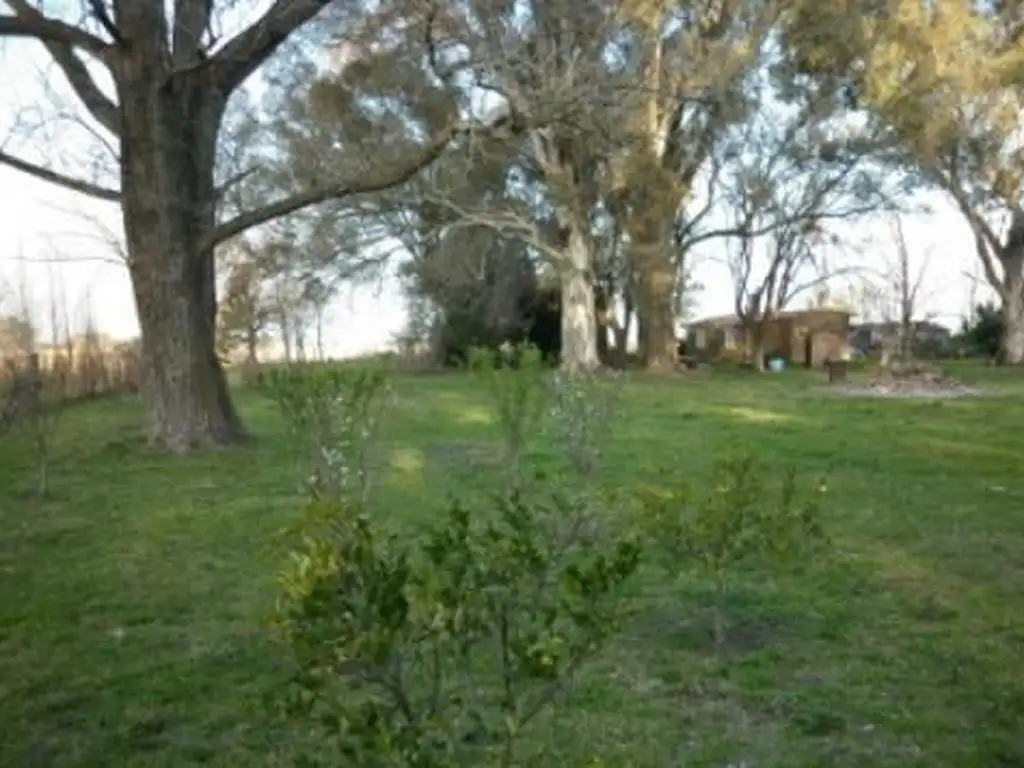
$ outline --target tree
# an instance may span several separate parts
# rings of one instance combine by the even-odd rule
[[[675,223],[691,199],[695,179],[706,165],[722,132],[747,117],[750,101],[744,87],[749,76],[762,61],[762,48],[772,29],[777,11],[777,4],[746,0],[679,5],[621,0],[621,12],[632,28],[631,50],[624,68],[647,87],[632,89],[626,104],[614,106],[622,115],[618,132],[620,150],[613,155],[613,179],[608,201],[626,234],[638,317],[641,361],[648,369],[674,368],[677,355],[676,324],[681,266]]]
[[[959,336],[962,341],[966,343],[968,350],[971,354],[980,354],[993,359],[999,353],[1001,341],[1004,334],[1002,314],[997,306],[990,302],[979,304],[973,308],[972,316],[964,318]]]
[[[523,4],[477,2],[471,14],[455,4],[439,11],[433,48],[441,53],[433,59],[436,71],[452,68],[452,60],[462,61],[475,86],[490,95],[496,113],[506,116],[508,125],[523,129],[512,137],[517,199],[509,199],[498,209],[475,205],[459,206],[459,219],[472,225],[489,226],[523,241],[556,272],[561,292],[561,334],[562,366],[571,372],[599,367],[595,273],[598,249],[592,224],[601,196],[601,179],[614,140],[615,109],[606,106],[624,98],[630,87],[626,74],[609,72],[608,59],[619,27],[618,4],[607,0],[532,0]]]
[[[19,313],[0,315],[0,357],[17,358],[30,354],[36,348],[36,335],[34,326],[32,322]]]
[[[218,315],[218,341],[221,354],[228,355],[238,348],[245,349],[245,360],[248,365],[258,364],[258,350],[261,339],[270,322],[270,310],[267,285],[268,277],[265,265],[261,265],[251,243],[243,241],[236,248],[227,264],[227,272]]]
[[[424,301],[431,307],[431,328],[420,330],[432,336],[437,361],[447,364],[464,364],[472,347],[496,348],[504,343],[529,341],[537,346],[545,357],[557,359],[560,351],[558,288],[542,278],[525,244],[519,238],[504,236],[492,227],[484,225],[470,226],[463,220],[426,240],[416,258],[405,264],[402,272],[408,297],[413,305]]]
[[[895,325],[894,338],[884,340],[886,355],[893,348],[901,362],[909,362],[914,355],[917,322],[922,320],[922,304],[927,300],[926,281],[929,264],[929,254],[925,253],[916,266],[904,230],[902,217],[895,213],[891,219],[891,232],[895,254],[889,256],[873,282],[869,283],[869,295],[873,295],[882,321],[886,326]]]
[[[236,35],[221,42],[215,33],[217,12],[242,13],[239,4],[209,0],[175,0],[174,4],[144,0],[88,0],[80,24],[48,13],[28,0],[4,0],[6,12],[0,12],[0,38],[33,40],[43,45],[101,134],[113,138],[118,158],[120,184],[115,188],[73,177],[2,151],[1,163],[75,191],[120,204],[125,230],[126,249],[142,335],[143,383],[147,435],[152,443],[177,451],[239,439],[246,433],[232,403],[215,349],[216,305],[214,248],[255,226],[319,202],[384,189],[403,182],[441,153],[458,126],[455,109],[437,111],[417,144],[404,143],[393,155],[378,148],[374,162],[344,176],[328,178],[225,220],[217,221],[218,190],[215,174],[218,142],[229,98],[304,25],[330,6],[330,0],[277,0]],[[353,11],[345,21],[344,32],[388,31],[388,24],[361,24],[366,18]],[[94,73],[104,68],[114,86],[109,94]]]
[[[303,294],[303,301],[311,310],[314,328],[314,339],[317,359],[322,361],[326,359],[326,355],[324,335],[324,327],[327,317],[328,306],[337,293],[337,284],[318,276],[312,276],[305,282]]]
[[[1024,209],[1020,203],[1024,160],[1019,141],[1024,94],[1018,85],[1024,69],[1024,49],[1019,45],[1022,29],[1018,2],[976,3],[965,0],[927,3],[916,0],[887,0],[881,3],[805,3],[795,16],[786,41],[798,68],[817,76],[822,83],[842,88],[864,124],[884,127],[888,136],[887,156],[892,164],[914,167],[923,181],[944,191],[969,224],[975,236],[977,254],[988,282],[1001,299],[1005,330],[999,359],[1014,364],[1024,363]]]
[[[863,154],[828,137],[829,111],[762,109],[753,119],[733,131],[729,143],[722,146],[723,200],[732,213],[731,246],[726,260],[733,282],[735,311],[746,333],[746,346],[750,361],[759,371],[764,369],[765,331],[770,320],[808,290],[826,288],[829,281],[848,270],[826,260],[826,249],[838,240],[827,228],[830,221],[847,220],[876,210],[888,200]]]
[[[37,324],[34,320],[32,312],[33,298],[30,294],[30,288],[23,264],[15,287],[3,286],[5,296],[0,294],[0,361],[6,358],[7,362],[21,362],[37,350],[38,342]]]

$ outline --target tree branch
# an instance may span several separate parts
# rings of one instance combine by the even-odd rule
[[[993,249],[982,226],[988,226],[982,221],[978,221],[976,216],[972,215],[967,217],[969,225],[975,237],[976,251],[981,263],[987,282],[997,293],[1005,301],[1006,293],[1006,288],[1003,281],[1000,277],[995,264],[996,260],[993,255]]]
[[[111,15],[103,0],[88,0],[88,5],[92,15],[103,28],[111,37],[116,44],[123,44],[124,40],[120,30]]]
[[[15,15],[0,15],[0,37],[21,37],[35,39],[44,43],[50,43],[82,49],[102,60],[112,46],[100,38],[78,27],[46,16],[22,0],[8,0],[8,5],[14,10]]]
[[[213,3],[208,0],[176,0],[175,4],[171,51],[177,63],[192,64],[202,60],[203,50],[203,37],[210,25]]]
[[[94,119],[115,136],[120,136],[120,120],[118,106],[103,94],[82,62],[72,48],[52,43],[44,43],[56,65],[60,68],[73,91]]]
[[[451,229],[479,227],[488,229],[504,237],[513,237],[543,254],[551,264],[558,264],[563,256],[562,250],[554,243],[549,235],[545,234],[543,225],[508,210],[492,209],[483,212],[467,210],[450,200],[436,198],[436,202],[453,211],[457,216],[456,220],[448,225]]]
[[[103,61],[112,47],[107,43],[84,30],[46,17],[24,0],[7,0],[8,4],[15,12],[15,17],[0,17],[0,37],[4,36],[4,20],[11,22],[13,27],[19,23],[27,30],[33,30],[39,34],[29,32],[23,35],[39,40],[43,44],[77,96],[92,116],[111,133],[118,135],[120,126],[117,105],[103,94],[86,67],[76,53],[76,49],[81,49],[93,54]]]
[[[801,294],[815,287],[826,284],[838,278],[850,275],[857,275],[861,273],[861,269],[854,266],[849,266],[826,272],[804,282],[793,285],[788,288],[785,295],[781,297],[780,305],[782,309]]]
[[[877,206],[869,203],[862,206],[852,207],[848,209],[834,212],[802,213],[787,217],[775,219],[768,224],[754,229],[748,224],[744,223],[737,226],[728,226],[706,231],[693,236],[687,243],[687,247],[691,248],[702,242],[712,239],[728,237],[747,238],[756,238],[770,234],[783,227],[790,226],[805,221],[813,221],[844,220],[867,214],[876,210]]]
[[[1002,247],[1001,239],[987,221],[977,213],[960,186],[954,172],[947,178],[945,174],[932,169],[932,175],[947,192],[968,223],[975,238],[976,251],[988,283],[1001,297],[1005,297],[1005,287],[998,273],[995,254],[999,253]]]
[[[228,41],[215,55],[211,61],[215,72],[215,78],[225,94],[230,94],[279,48],[295,30],[312,19],[330,4],[331,0],[277,0],[263,16],[247,29]]]
[[[5,165],[34,177],[73,191],[106,201],[118,202],[122,199],[119,191],[97,185],[86,181],[75,179],[27,161],[18,158],[0,150],[0,165]]]
[[[365,179],[357,179],[316,187],[287,197],[269,204],[241,214],[215,227],[206,240],[204,247],[211,248],[251,228],[310,206],[330,200],[335,200],[362,194],[380,192],[401,185],[442,154],[451,140],[459,130],[458,126],[453,126],[438,135],[412,158],[396,164],[388,170]]]

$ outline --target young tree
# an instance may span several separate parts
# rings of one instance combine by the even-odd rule
[[[914,355],[917,322],[924,320],[922,304],[927,300],[927,276],[929,264],[929,253],[925,252],[919,260],[913,258],[905,233],[902,218],[899,214],[893,214],[891,222],[892,244],[896,253],[887,254],[883,265],[869,285],[869,293],[874,295],[882,322],[887,326],[894,326],[892,337],[883,340],[887,357],[894,352],[901,362],[910,362]]]
[[[333,4],[328,0],[276,0],[237,34],[223,41],[218,36],[218,16],[228,12],[244,18],[245,4],[216,0],[88,0],[81,15],[60,15],[28,0],[5,0],[0,16],[0,38],[35,41],[43,46],[104,137],[111,138],[118,158],[120,183],[115,188],[72,177],[3,150],[0,163],[89,196],[119,204],[142,335],[143,383],[147,433],[152,443],[180,452],[201,444],[228,443],[244,435],[244,428],[233,406],[215,350],[216,304],[214,253],[216,246],[252,227],[320,201],[383,189],[403,182],[442,151],[458,126],[454,109],[436,111],[417,144],[405,143],[394,152],[378,146],[373,161],[344,176],[317,179],[317,183],[225,220],[217,221],[218,189],[215,174],[218,141],[229,98],[300,28]],[[387,27],[371,9],[355,10],[345,3],[335,29],[352,36],[372,34]],[[103,68],[114,86],[109,92],[95,72]]]
[[[324,334],[329,304],[335,296],[337,291],[337,283],[315,276],[308,279],[304,285],[303,298],[304,303],[310,308],[312,316],[316,357],[320,361],[327,359]]]
[[[35,329],[31,321],[25,318],[20,313],[0,314],[0,358],[6,358],[10,359],[20,357],[31,353],[36,345],[35,339],[36,335]]]

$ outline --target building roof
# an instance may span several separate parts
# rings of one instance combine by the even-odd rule
[[[848,310],[840,308],[817,308],[819,309],[786,310],[772,314],[773,319],[798,318],[824,314],[838,314],[852,317],[853,313]],[[713,316],[694,321],[690,326],[722,326],[737,325],[742,321],[734,314]]]

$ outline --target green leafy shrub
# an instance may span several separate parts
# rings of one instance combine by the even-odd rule
[[[548,430],[568,462],[568,469],[579,478],[595,479],[601,466],[604,445],[611,436],[623,378],[613,376],[602,382],[595,374],[583,372],[572,374],[558,372],[551,379],[551,405],[547,417]]]
[[[533,486],[517,479],[472,507],[453,500],[420,537],[399,536],[384,529],[373,510],[371,497],[355,484],[336,483],[326,495],[315,485],[295,531],[298,539],[285,572],[275,621],[289,649],[294,673],[283,710],[292,721],[319,738],[325,764],[438,767],[512,764],[520,735],[532,722],[563,701],[567,684],[618,628],[622,614],[621,589],[639,566],[642,541],[633,534],[591,536],[579,522],[594,512],[592,506],[561,492],[559,480],[545,477]],[[477,361],[474,371],[488,383],[510,458],[517,463],[551,392],[540,373],[543,363],[529,350],[520,350],[516,368]],[[311,429],[312,436],[333,440],[337,430],[318,428],[309,419],[333,418],[333,410],[312,404],[345,386],[321,382],[297,383],[289,379],[273,390],[297,429]],[[375,410],[352,408],[353,423],[342,431],[367,435],[359,419]]]
[[[993,301],[976,305],[970,317],[964,319],[957,339],[967,354],[994,358],[998,356],[1001,344],[1005,331],[1005,321],[1001,310]]]
[[[368,494],[369,482],[369,450],[376,435],[391,389],[387,371],[379,366],[334,366],[303,364],[268,369],[263,373],[259,388],[275,402],[294,435],[303,442],[311,469],[309,484],[316,494],[338,498],[344,487],[355,485]]]
[[[733,573],[744,564],[754,561],[780,568],[812,553],[828,541],[821,519],[821,502],[828,488],[824,480],[819,481],[813,491],[800,491],[794,469],[786,470],[777,489],[765,480],[765,467],[750,455],[720,461],[715,465],[711,486],[702,494],[695,494],[685,481],[670,478],[666,485],[642,487],[638,492],[651,538],[663,555],[666,568],[692,572],[709,581],[713,589],[712,615],[714,640],[719,647],[727,641],[725,602]]]
[[[519,483],[523,453],[530,436],[536,431],[548,401],[547,380],[549,372],[539,349],[530,345],[507,346],[497,351],[484,348],[473,348],[469,354],[469,369],[489,396],[498,422],[505,451],[505,463],[509,470],[510,482]]]
[[[297,671],[287,712],[293,717],[317,725],[339,759],[354,765],[448,766],[511,763],[516,740],[525,727],[553,703],[581,666],[616,628],[615,593],[638,566],[639,540],[627,537],[610,544],[566,547],[546,536],[536,502],[513,494],[494,498],[495,509],[474,513],[455,502],[422,541],[408,542],[376,530],[365,513],[331,503],[332,525],[296,553],[286,579],[279,623],[294,653]]]

